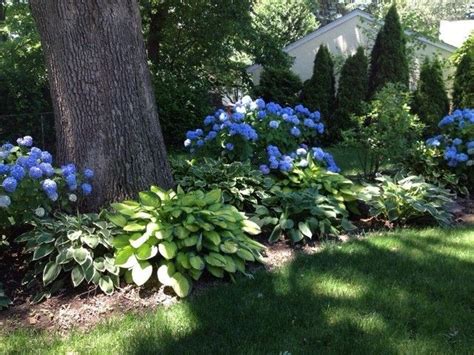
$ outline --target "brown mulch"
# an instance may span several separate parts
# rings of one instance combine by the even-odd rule
[[[169,306],[178,301],[172,290],[157,283],[146,289],[142,289],[128,285],[118,290],[111,296],[106,296],[96,289],[69,289],[38,304],[31,304],[30,299],[36,290],[27,291],[20,284],[26,270],[26,263],[20,252],[20,247],[12,245],[9,253],[0,253],[0,278],[3,282],[6,290],[13,300],[13,304],[9,309],[0,311],[0,332],[7,332],[21,328],[51,331],[67,334],[71,329],[87,330],[106,318],[125,313],[143,313],[160,306]],[[315,253],[321,250],[321,244],[317,242],[295,247],[283,242],[278,242],[266,250],[263,260],[263,266],[254,266],[250,271],[255,272],[261,269],[272,270],[293,259],[300,253],[309,254]],[[457,221],[463,224],[474,225],[474,200],[465,200],[459,199],[451,208]],[[193,297],[205,290],[222,282],[217,280],[206,278],[196,284],[193,293]],[[345,242],[349,240],[350,236],[339,236],[339,242]]]

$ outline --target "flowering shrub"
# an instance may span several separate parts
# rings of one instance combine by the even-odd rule
[[[441,130],[441,134],[428,139],[426,143],[428,150],[432,150],[431,154],[437,161],[438,168],[447,168],[456,173],[467,186],[472,188],[474,181],[474,109],[455,110],[451,115],[446,116],[439,122],[438,126]]]
[[[269,174],[273,170],[277,170],[287,172],[292,170],[294,166],[301,166],[305,164],[297,150],[312,151],[315,158],[330,170],[335,171],[339,170],[330,154],[317,147],[309,148],[307,144],[312,144],[316,142],[318,136],[324,133],[325,128],[319,112],[310,112],[305,106],[285,107],[273,102],[267,103],[261,99],[253,101],[250,97],[246,96],[228,112],[221,109],[204,119],[204,127],[187,132],[184,145],[192,153],[204,152],[216,156],[220,155],[231,161],[244,161],[249,159],[260,166],[260,170],[265,174]]]
[[[56,206],[64,208],[77,201],[79,196],[88,196],[92,191],[91,180],[94,174],[92,170],[86,168],[81,175],[74,164],[63,165],[60,169],[53,167],[53,158],[50,153],[33,146],[33,139],[29,136],[17,139],[17,145],[6,143],[0,147],[0,226],[17,225],[23,223],[33,216],[43,217]]]

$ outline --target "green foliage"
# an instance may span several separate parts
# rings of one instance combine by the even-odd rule
[[[299,39],[308,33],[316,29],[318,24],[311,8],[310,3],[306,0],[255,0],[252,10],[253,16],[253,25],[256,30],[269,36],[275,41],[277,45],[281,48]]]
[[[448,226],[452,224],[452,216],[447,208],[447,204],[452,203],[452,196],[448,190],[436,186],[425,182],[424,178],[417,176],[410,176],[403,179],[385,177],[384,175],[375,179],[380,183],[376,185],[368,185],[361,194],[360,198],[367,202],[370,207],[370,214],[375,217],[384,219],[398,225],[404,225],[424,217],[429,217],[437,222],[440,226]]]
[[[146,283],[156,270],[160,282],[166,286],[171,286],[179,297],[186,297],[191,290],[192,280],[198,280],[205,271],[216,277],[221,278],[227,273],[232,279],[237,272],[245,274],[245,262],[260,260],[260,252],[264,247],[246,236],[246,234],[260,234],[260,228],[248,219],[234,207],[222,202],[222,192],[218,189],[205,193],[199,190],[186,193],[179,187],[177,193],[170,191],[166,192],[154,186],[150,191],[140,193],[139,201],[128,201],[112,204],[112,208],[117,212],[108,216],[111,221],[122,229],[122,234],[114,238],[113,244],[116,249],[116,265],[126,270],[125,279],[140,286]]]
[[[469,108],[474,107],[474,33],[470,37],[458,51],[455,57],[455,63],[457,63],[453,86],[453,108]]]
[[[199,189],[221,189],[223,196],[223,202],[236,207],[241,211],[253,212],[255,205],[259,204],[262,199],[269,197],[269,190],[273,184],[273,180],[268,177],[264,177],[259,170],[255,170],[249,162],[234,162],[227,164],[221,160],[205,159],[203,162],[194,160],[188,161],[177,160],[171,160],[172,166],[176,183],[180,186],[187,192]]]
[[[345,62],[342,68],[339,81],[339,85],[337,95],[337,108],[335,118],[331,121],[334,135],[339,138],[341,129],[346,129],[353,128],[354,124],[351,119],[352,115],[358,116],[363,114],[365,107],[365,102],[368,90],[368,60],[362,47],[359,47],[354,55],[348,57]]]
[[[259,84],[255,89],[255,95],[261,97],[268,102],[277,102],[283,105],[293,106],[299,102],[299,95],[303,85],[299,77],[286,67],[265,67],[261,75]]]
[[[270,243],[278,240],[283,236],[288,238],[294,243],[305,241],[305,238],[310,239],[317,236],[334,235],[338,235],[343,231],[350,231],[356,229],[348,219],[348,213],[343,204],[334,198],[320,195],[318,191],[314,189],[305,189],[293,192],[276,192],[274,196],[264,200],[262,205],[256,211],[262,225],[274,225],[273,229],[269,239]]]
[[[408,87],[409,81],[409,72],[406,48],[406,42],[397,11],[396,7],[394,4],[389,10],[385,18],[385,21],[377,36],[371,53],[369,79],[369,96],[371,97],[388,83],[399,83]]]
[[[306,107],[313,111],[317,110],[320,112],[323,119],[328,119],[332,116],[335,99],[335,88],[334,65],[329,50],[325,45],[321,45],[315,57],[312,77],[304,83],[301,98]]]
[[[81,214],[74,216],[59,213],[55,219],[37,220],[34,224],[34,230],[25,233],[16,239],[17,242],[26,242],[25,252],[32,255],[29,272],[25,277],[24,283],[31,287],[40,283],[43,290],[34,297],[34,302],[39,302],[61,288],[65,281],[69,278],[75,288],[83,283],[92,284],[99,287],[105,294],[109,295],[113,293],[115,287],[119,287],[119,268],[115,266],[115,262],[112,252],[112,245],[114,233],[113,224],[102,220],[98,214]]]
[[[356,147],[360,153],[360,162],[366,177],[374,177],[383,162],[388,162],[393,164],[397,164],[404,160],[421,136],[423,126],[416,115],[411,114],[409,105],[410,99],[410,94],[404,91],[402,87],[390,83],[377,93],[374,99],[370,104],[369,114],[357,117],[357,128],[354,130],[349,130],[344,133],[345,144],[349,147]]]
[[[416,91],[415,90],[412,108],[414,113],[418,115],[422,123],[426,124],[426,134],[433,134],[437,128],[438,120],[449,112],[449,101],[443,79],[443,74],[440,62],[436,59],[432,61],[426,58],[421,68],[420,77]]]
[[[5,293],[3,287],[3,285],[0,281],[0,310],[1,310],[8,307],[12,302],[11,301]]]

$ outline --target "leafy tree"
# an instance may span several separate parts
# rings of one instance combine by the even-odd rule
[[[295,105],[298,100],[298,96],[302,87],[302,83],[299,77],[286,67],[266,67],[261,75],[259,86],[256,87],[255,92],[256,96],[261,96],[266,101],[272,101],[291,106]]]
[[[409,79],[409,72],[404,33],[402,29],[396,7],[394,4],[389,10],[385,17],[385,21],[376,38],[371,54],[370,62],[369,85],[369,96],[373,96],[373,94],[389,82],[402,84],[408,87]]]
[[[173,186],[173,181],[157,113],[141,28],[141,20],[137,0],[111,0],[104,2],[89,0],[80,1],[30,0],[31,9],[41,36],[51,89],[55,118],[58,147],[57,152],[59,163],[74,161],[82,168],[88,167],[94,169],[95,192],[88,201],[89,207],[97,209],[105,203],[130,197],[154,184],[167,188]],[[77,14],[80,14],[81,27],[77,25]]]
[[[312,11],[309,0],[255,0],[252,11],[253,25],[257,32],[265,34],[273,38],[277,45],[281,48],[298,39],[317,28],[318,24]]]
[[[453,108],[470,108],[474,107],[474,32],[463,45],[455,54],[453,59],[456,66],[456,70],[453,85]]]
[[[348,57],[343,65],[340,76],[337,97],[337,109],[334,120],[337,131],[341,129],[350,129],[353,125],[351,118],[352,115],[361,116],[364,110],[364,102],[367,96],[368,84],[368,60],[362,47],[359,47],[354,55]],[[340,133],[336,132],[338,136]]]
[[[335,102],[335,88],[334,65],[329,50],[325,45],[321,45],[315,57],[313,73],[312,77],[304,83],[301,97],[303,102],[310,110],[319,110],[323,119],[329,119],[332,115]]]
[[[426,132],[431,135],[435,133],[439,120],[449,112],[449,101],[443,79],[443,73],[440,62],[436,59],[432,61],[426,58],[421,68],[420,77],[416,91],[415,90],[412,108],[413,112],[417,114],[422,122],[426,125]]]

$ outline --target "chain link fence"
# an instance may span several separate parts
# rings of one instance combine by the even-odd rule
[[[54,153],[55,149],[55,141],[54,116],[53,112],[45,112],[41,113],[30,113],[16,114],[0,115],[0,144],[6,142],[15,143],[17,138],[29,135],[33,137],[36,146]]]

